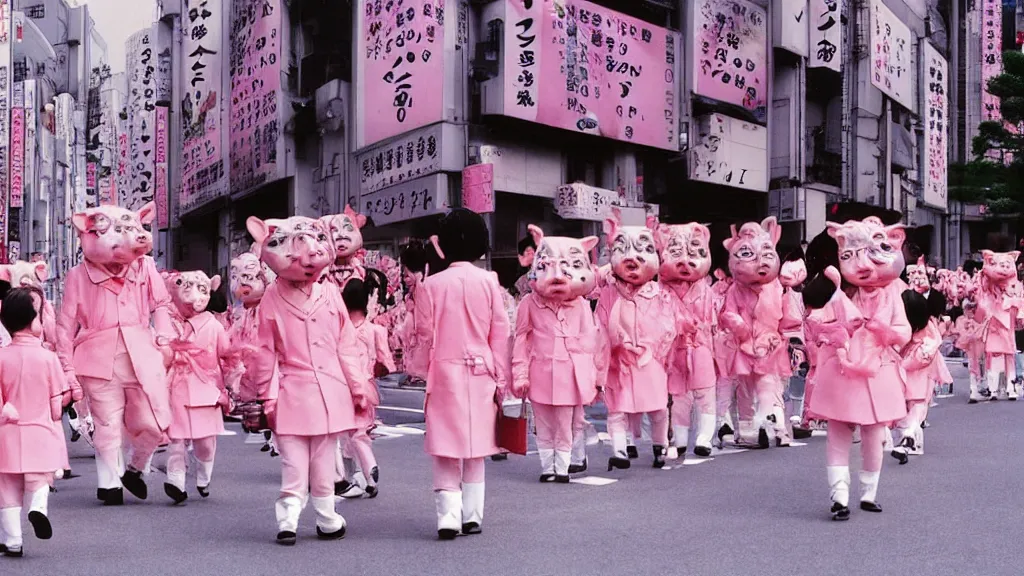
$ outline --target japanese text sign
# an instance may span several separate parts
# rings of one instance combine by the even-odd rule
[[[409,181],[372,194],[362,196],[359,212],[370,218],[376,227],[396,222],[443,213],[449,209],[448,176],[442,173]]]
[[[154,199],[154,113],[156,106],[156,73],[157,57],[155,53],[154,30],[147,28],[131,36],[127,43],[128,96],[129,160],[129,188],[120,192],[123,196],[119,205],[130,210],[137,210]]]
[[[595,187],[580,183],[558,186],[554,200],[555,212],[564,219],[575,219],[600,222],[609,216],[612,207],[620,203],[618,194],[614,191]]]
[[[1000,107],[1000,99],[987,91],[987,84],[990,79],[1002,73],[1002,2],[998,0],[982,0],[982,19],[981,23],[982,35],[982,58],[981,69],[982,91],[982,121],[998,121],[1002,119]]]
[[[362,194],[368,194],[402,182],[431,174],[442,169],[442,154],[441,147],[444,125],[436,124],[410,133],[388,143],[360,153],[356,159],[360,172],[360,190]]]
[[[947,207],[948,139],[949,128],[948,115],[948,63],[927,40],[923,40],[924,74],[922,85],[924,96],[925,145],[924,150],[925,157],[923,165],[924,179],[924,192],[923,199],[926,204],[941,207],[944,211]]]
[[[699,95],[748,109],[759,121],[767,122],[768,75],[767,62],[767,16],[765,10],[745,0],[695,0],[693,66],[695,92]]]
[[[494,164],[477,164],[463,168],[462,177],[462,206],[479,214],[494,212],[495,208],[495,202],[493,186],[494,180]]]
[[[809,53],[808,68],[826,68],[836,71],[840,71],[843,51],[843,39],[842,8],[839,0],[809,0],[808,16],[810,17],[808,33],[809,39]]]
[[[911,51],[912,37],[910,29],[894,15],[882,0],[872,0],[870,27],[871,36],[870,49],[871,71],[871,83],[877,88],[907,109],[913,111],[915,107],[911,61]]]
[[[24,158],[24,108],[16,107],[11,109],[10,173],[10,208],[18,208],[23,206]]]
[[[156,147],[155,168],[156,172],[155,183],[157,211],[157,225],[159,229],[168,229],[170,220],[169,215],[170,204],[169,199],[167,166],[168,144],[168,109],[164,106],[158,106],[156,112]]]
[[[185,0],[182,18],[182,51],[185,61],[181,67],[182,79],[181,125],[183,146],[181,161],[181,191],[177,201],[185,210],[226,191],[223,150],[221,144],[223,99],[222,84],[224,62],[222,32],[224,11],[222,0]]]

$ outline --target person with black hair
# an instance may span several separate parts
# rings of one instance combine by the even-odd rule
[[[484,458],[499,452],[496,434],[497,412],[505,395],[504,383],[511,381],[509,319],[503,303],[502,290],[494,274],[473,265],[489,252],[489,233],[483,217],[469,210],[458,207],[441,219],[436,242],[440,256],[451,263],[447,269],[428,278],[417,291],[415,313],[416,340],[424,354],[418,356],[425,364],[417,362],[409,367],[413,374],[426,378],[428,385],[425,404],[426,435],[425,451],[433,457],[433,479],[439,539],[452,540],[459,534],[477,534],[481,532],[484,508]]]
[[[923,430],[921,426],[925,419],[936,376],[938,372],[937,363],[944,361],[939,351],[942,339],[936,324],[931,319],[928,300],[914,290],[903,291],[902,297],[904,308],[913,333],[911,339],[901,350],[902,364],[905,373],[904,390],[907,407],[907,415],[899,424],[900,437],[890,454],[902,464],[908,463],[908,454],[918,455],[923,454]]]
[[[435,251],[432,245],[417,239],[414,239],[401,249],[399,257],[401,265],[402,281],[404,288],[404,300],[405,314],[397,323],[395,329],[401,350],[401,358],[405,364],[414,363],[417,350],[415,339],[415,320],[414,313],[416,296],[420,287],[432,269],[430,262],[432,255]],[[420,380],[409,375],[405,385],[421,385],[425,384]]]
[[[518,260],[522,273],[515,283],[511,294],[519,301],[527,294],[531,292],[531,288],[529,282],[529,273],[533,263],[537,247],[535,242],[531,235],[528,235],[519,241],[517,248],[518,256]]]
[[[52,527],[48,518],[48,498],[55,470],[62,469],[67,450],[60,424],[64,407],[74,399],[71,392],[65,392],[65,377],[57,356],[42,346],[42,307],[46,297],[35,287],[18,287],[10,289],[0,305],[0,322],[12,337],[11,345],[0,350],[0,554],[10,557],[21,557],[23,553],[21,516],[24,502],[29,504],[28,518],[38,539],[44,540],[52,537]]]

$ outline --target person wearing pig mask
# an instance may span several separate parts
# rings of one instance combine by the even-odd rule
[[[123,487],[139,499],[147,499],[148,491],[142,475],[171,422],[165,364],[171,354],[168,345],[175,337],[170,318],[173,304],[152,258],[146,255],[152,250],[152,236],[143,226],[152,223],[156,215],[156,204],[150,201],[136,213],[116,206],[105,205],[72,215],[72,220],[81,241],[84,261],[67,272],[63,302],[57,322],[57,352],[70,385],[74,389],[81,380],[96,427],[93,439],[97,454],[98,498],[107,505],[123,504]],[[132,439],[132,455],[129,463],[122,462],[123,429]]]
[[[791,438],[785,413],[783,378],[789,378],[791,370],[787,344],[781,334],[799,326],[803,318],[791,316],[795,311],[783,305],[783,287],[777,279],[780,267],[776,246],[782,231],[773,216],[759,223],[746,223],[738,229],[732,226],[732,237],[724,241],[724,245],[729,254],[729,267],[733,282],[728,290],[718,323],[729,335],[725,344],[731,348],[732,357],[726,368],[737,380],[737,408],[739,419],[739,443],[767,448],[770,444],[768,429],[773,428],[777,446],[788,446]]]
[[[322,223],[307,217],[263,220],[251,215],[246,222],[248,232],[260,246],[260,258],[277,276],[275,283],[268,287],[257,309],[258,351],[252,358],[258,397],[264,401],[264,410],[275,434],[282,459],[282,486],[275,507],[278,529],[277,542],[283,545],[295,545],[299,517],[308,496],[315,511],[318,538],[328,540],[344,538],[347,521],[334,510],[335,455],[340,435],[350,433],[357,428],[355,410],[365,407],[367,394],[365,387],[370,377],[359,360],[359,345],[354,327],[338,289],[333,283],[319,281],[324,270],[334,259],[334,248]],[[271,396],[271,386],[275,376],[275,365],[281,372],[276,396]]]
[[[710,230],[702,224],[690,223],[678,225],[657,224],[655,238],[661,261],[659,279],[663,287],[679,297],[688,330],[677,337],[668,376],[668,390],[673,400],[671,419],[674,443],[680,458],[686,453],[694,406],[698,414],[694,454],[701,457],[710,456],[716,421],[715,404],[715,388],[717,380],[714,360],[713,333],[718,318],[709,275],[711,266],[710,241]]]
[[[259,246],[254,244],[249,251],[232,259],[230,271],[230,288],[234,302],[241,302],[241,312],[232,324],[229,333],[230,340],[241,352],[239,359],[242,365],[239,373],[238,366],[233,367],[227,378],[228,389],[233,391],[241,402],[250,402],[256,400],[258,396],[256,387],[257,375],[253,372],[255,364],[253,358],[259,330],[258,307],[266,289],[273,280],[273,275],[259,259]],[[265,442],[260,451],[270,453],[271,458],[278,456],[277,448],[270,430],[265,430],[263,434]],[[276,370],[270,384],[269,397],[276,397],[279,377]]]
[[[221,366],[231,363],[233,354],[229,336],[221,323],[207,309],[211,294],[220,287],[220,276],[209,277],[203,271],[164,272],[162,276],[176,308],[176,314],[172,319],[177,336],[171,345],[175,355],[168,373],[172,419],[168,434],[171,440],[166,469],[165,493],[176,504],[182,504],[188,497],[185,485],[187,454],[186,442],[191,442],[197,462],[196,489],[202,498],[207,498],[216,454],[217,436],[224,431],[223,413],[230,411],[231,405]]]
[[[602,350],[596,355],[599,371],[599,386],[604,381],[605,400],[608,407],[608,430],[612,437],[614,454],[609,460],[609,470],[630,468],[627,447],[628,418],[647,414],[651,422],[655,469],[664,467],[668,442],[668,365],[674,342],[679,332],[682,318],[681,305],[676,297],[654,280],[659,268],[659,260],[653,233],[654,219],[649,219],[646,226],[622,226],[619,211],[613,210],[612,218],[604,220],[604,230],[610,247],[612,279],[601,291],[596,312],[602,336]]]
[[[1020,310],[1024,309],[1024,302],[1013,295],[1011,289],[1017,280],[1015,263],[1021,252],[996,253],[985,249],[982,253],[984,263],[980,274],[981,278],[976,298],[975,320],[982,324],[981,334],[987,361],[985,376],[991,400],[998,400],[1003,376],[1007,399],[1015,401],[1018,397],[1014,381],[1016,370],[1015,358],[1016,344],[1014,333],[1015,323]]]
[[[574,412],[593,402],[597,395],[594,356],[597,340],[597,328],[588,304],[580,293],[594,279],[588,252],[600,242],[595,236],[578,239],[563,237],[545,237],[540,228],[531,224],[528,229],[537,247],[530,274],[530,290],[520,301],[516,314],[516,326],[512,358],[513,390],[516,396],[529,395],[536,425],[537,445],[541,463],[541,482],[568,483],[574,437]]]
[[[357,255],[363,246],[363,239],[360,230],[367,222],[366,216],[355,212],[350,205],[346,205],[343,213],[334,215],[325,216],[320,219],[328,231],[330,240],[334,248],[334,260],[327,270],[323,280],[329,280],[342,289],[347,281],[352,278],[365,279],[366,271],[360,259]]]
[[[716,326],[713,335],[713,348],[717,378],[715,390],[716,400],[716,423],[715,446],[722,449],[725,444],[733,442],[735,438],[735,423],[733,417],[736,395],[736,379],[730,372],[735,350],[730,347],[730,335],[720,326]],[[732,279],[720,268],[713,272],[714,282],[711,288],[714,308],[717,315],[722,310],[727,292],[732,283]]]
[[[432,239],[439,256],[451,263],[446,269],[427,278],[416,291],[415,312],[416,341],[421,353],[408,368],[412,374],[426,378],[425,418],[426,424],[425,450],[433,459],[433,482],[439,540],[453,540],[460,532],[465,535],[481,533],[485,499],[485,458],[499,452],[496,435],[497,415],[511,376],[509,345],[511,334],[501,288],[494,274],[473,265],[489,252],[489,232],[482,216],[460,207],[441,218],[437,237]]]
[[[892,286],[896,279],[894,262],[902,260],[901,249],[906,236],[901,225],[885,226],[878,218],[870,217],[862,221],[850,221],[844,224],[828,223],[828,234],[837,241],[841,277],[853,287],[850,297],[862,321],[849,324],[851,331],[850,349],[861,351],[860,356],[871,361],[862,364],[863,370],[845,372],[842,378],[817,378],[808,410],[829,421],[826,447],[827,469],[833,521],[849,519],[850,468],[849,463],[855,427],[860,429],[862,458],[860,509],[871,512],[882,512],[876,499],[888,427],[907,416],[904,392],[904,375],[901,369],[902,359],[897,351],[910,343],[912,330],[905,311],[901,292],[896,292]]]

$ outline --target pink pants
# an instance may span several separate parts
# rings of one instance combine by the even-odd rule
[[[826,456],[828,466],[849,466],[850,454],[853,443],[853,435],[856,425],[834,420],[828,420],[828,433],[826,441]],[[886,428],[883,424],[860,425],[861,435],[862,469],[867,472],[878,472],[882,469],[883,451]]]
[[[282,474],[281,497],[295,496],[301,499],[305,498],[307,491],[314,497],[320,498],[333,495],[336,469],[335,462],[338,438],[338,434],[327,434],[314,436],[274,435],[282,462]]]
[[[53,485],[54,473],[30,473],[20,474],[0,473],[0,508],[21,508],[23,504],[25,495],[33,493],[44,487],[49,487]]]
[[[170,444],[168,455],[166,470],[168,475],[175,473],[185,476],[187,466],[187,457],[186,440],[173,440]],[[191,440],[196,458],[198,461],[211,464],[215,461],[217,442],[217,436],[213,436],[204,438]]]
[[[1006,382],[1008,387],[1012,384],[1009,383],[1016,378],[1016,365],[1014,355],[1010,354],[989,354],[987,365],[988,369],[997,373],[1005,373]]]
[[[130,438],[133,449],[130,467],[136,470],[144,470],[152,454],[160,445],[164,435],[156,419],[149,399],[138,380],[127,352],[120,352],[113,359],[113,376],[111,380],[81,377],[80,381],[87,396],[95,427],[93,441],[97,456],[119,477],[123,471],[121,463],[125,431]],[[99,486],[103,488],[117,488],[118,486]]]
[[[668,446],[668,408],[658,410],[646,413],[651,423],[652,431],[652,441],[654,445]],[[626,435],[628,427],[627,424],[641,421],[643,413],[628,414],[620,412],[609,412],[607,422],[608,431],[613,437],[616,433]]]
[[[981,358],[984,354],[977,354],[970,351],[966,352],[968,362],[968,366],[970,374],[978,378],[982,377],[981,363]]]
[[[372,440],[368,430],[362,429],[357,431],[347,438],[343,436],[341,440],[343,444],[342,454],[344,458],[357,460],[367,480],[373,482],[370,476],[371,470],[377,466],[377,462],[372,447]]]
[[[582,406],[573,407],[573,421],[572,425],[574,437],[578,434],[582,434],[586,432],[587,425],[585,408]]]
[[[715,388],[692,390],[684,394],[673,395],[673,405],[671,409],[671,421],[674,426],[681,426],[689,428],[692,422],[692,410],[694,405],[697,406],[699,413],[704,414],[715,415]]]
[[[483,483],[485,479],[485,473],[484,458],[459,459],[433,456],[433,491],[440,491],[461,492],[463,483],[471,484]]]
[[[781,379],[774,375],[751,375],[738,378],[739,382],[736,389],[737,400],[736,400],[738,416],[740,421],[754,421],[757,411],[763,416],[770,415],[775,408],[784,409],[783,390],[784,386]]]
[[[536,403],[532,403],[533,412],[536,431],[536,440],[538,449],[553,449],[557,451],[569,452],[572,448],[572,441],[574,429],[574,412],[577,408],[572,406],[558,406]],[[578,410],[582,414],[582,407]]]

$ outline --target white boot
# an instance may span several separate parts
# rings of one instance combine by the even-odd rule
[[[317,534],[322,539],[339,539],[344,537],[345,533],[346,523],[343,517],[335,511],[335,499],[333,495],[324,497],[312,497],[310,499],[316,515]]]
[[[305,504],[304,499],[294,496],[285,496],[278,499],[275,504],[275,513],[279,532],[276,538],[280,544],[291,545],[295,543],[297,527],[300,514]]]
[[[205,498],[209,496],[209,488],[212,478],[212,473],[214,465],[214,461],[204,462],[197,459],[196,464],[196,482],[197,490],[202,497]]]
[[[849,502],[850,473],[848,466],[827,466],[827,475],[830,488],[830,498],[833,503],[831,510],[832,516],[834,520],[848,520],[850,512],[848,508]]]
[[[0,552],[7,556],[19,557],[23,554],[22,547],[23,542],[21,520],[22,507],[14,507],[0,509],[0,525],[2,525],[4,536],[4,540],[0,545]]]
[[[886,427],[884,432],[883,447],[883,452],[891,452],[894,448],[894,444],[893,440],[892,431],[890,427]]]
[[[987,386],[990,393],[989,399],[994,401],[998,399],[1000,373],[993,371],[989,371],[986,375]]]
[[[877,503],[877,494],[880,472],[868,472],[862,470],[859,474],[861,489],[861,502],[860,506],[862,510],[874,512],[882,512],[881,508]]]
[[[28,519],[33,527],[36,537],[41,540],[46,540],[52,538],[52,527],[48,518],[48,506],[49,486],[44,486],[29,495],[29,508]]]
[[[770,420],[769,423],[774,429],[774,436],[776,440],[777,446],[788,447],[791,442],[791,436],[788,427],[784,409],[781,407],[775,407],[772,412],[774,419],[774,424]]]
[[[912,450],[908,450],[909,455],[919,456],[924,454],[923,446],[924,430],[919,424],[907,433],[914,439],[914,446]]]
[[[554,480],[555,472],[555,450],[548,448],[538,449],[538,454],[540,459],[541,469],[541,475],[540,480],[543,482],[549,482]]]
[[[760,447],[761,428],[753,421],[748,421],[740,420],[738,426],[735,442],[736,446],[751,447]]]
[[[574,431],[570,464],[573,473],[586,471],[587,456],[586,452],[587,438],[586,429]]]
[[[462,492],[457,492],[441,490],[435,492],[435,499],[438,527],[438,534],[440,539],[449,540],[454,539],[462,528],[463,506],[463,497]]]
[[[627,451],[628,441],[626,433],[622,432],[617,432],[612,435],[613,456],[609,461],[609,471],[614,468],[621,469],[627,469],[631,466]]]
[[[359,498],[365,494],[365,488],[368,484],[361,470],[354,473],[351,479],[349,488],[342,493],[341,496],[346,499]]]
[[[1007,375],[1006,391],[1007,399],[1010,400],[1017,400],[1018,398],[1017,383],[1010,380]]]
[[[679,457],[681,457],[686,453],[690,431],[688,426],[675,425],[673,428],[673,443]]]
[[[698,425],[694,451],[695,455],[702,457],[707,457],[711,455],[712,440],[715,434],[716,416],[713,414],[702,414],[698,414]]]
[[[978,402],[984,399],[983,395],[980,393],[979,386],[979,382],[977,376],[973,374],[970,374],[970,390],[969,403],[973,404]]]
[[[122,476],[108,464],[101,454],[96,454],[96,464],[98,483],[98,488],[103,489],[117,489],[122,487],[120,477]]]
[[[554,456],[554,473],[556,477],[556,481],[560,481],[564,482],[568,479],[571,454],[569,451],[555,451]]]
[[[478,483],[463,483],[462,502],[462,524],[461,529],[464,534],[479,534],[481,530],[484,512],[485,494],[485,482]]]

